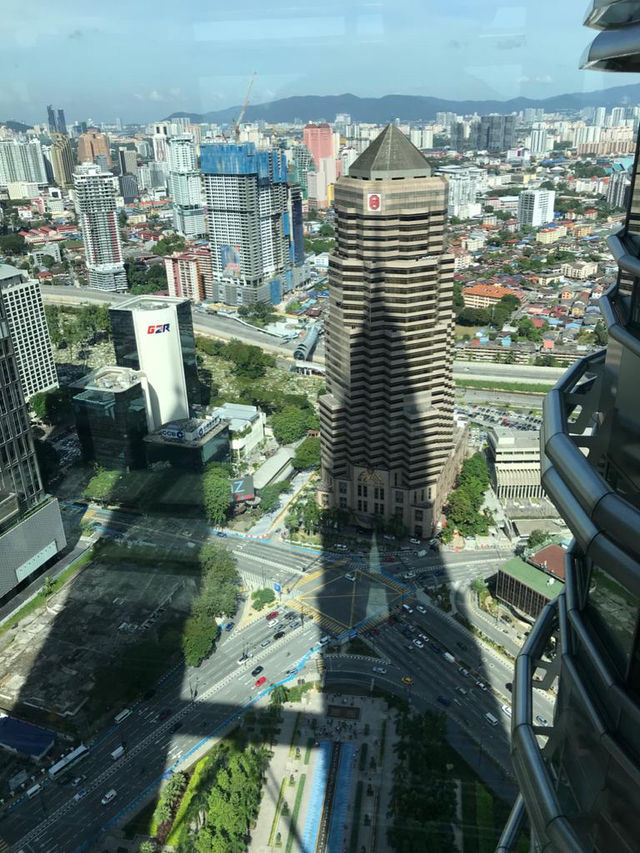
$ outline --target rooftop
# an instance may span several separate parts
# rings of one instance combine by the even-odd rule
[[[141,380],[143,374],[137,371],[128,368],[116,366],[106,366],[97,369],[86,375],[74,383],[74,387],[89,390],[107,390],[115,393],[121,391],[127,390]]]
[[[564,584],[539,569],[535,568],[519,558],[515,557],[503,564],[499,570],[518,580],[529,588],[551,600],[555,598],[564,588]]]
[[[520,448],[524,449],[529,448],[539,450],[539,437],[538,432],[533,430],[523,431],[513,429],[506,426],[494,426],[489,429],[488,434],[489,440],[492,446],[504,449],[510,447]]]
[[[431,175],[431,170],[427,160],[417,147],[393,124],[388,124],[385,128],[354,162],[349,169],[349,177],[368,179],[427,177]]]
[[[22,280],[23,276],[23,272],[19,269],[11,265],[2,263],[0,265],[0,281],[13,278],[19,276]]]
[[[144,296],[136,296],[129,299],[111,306],[109,310],[140,311],[155,311],[172,305],[176,305],[190,302],[185,298],[165,296],[154,297]]]
[[[564,582],[565,579],[565,549],[557,544],[550,544],[530,556],[530,561],[540,566]]]

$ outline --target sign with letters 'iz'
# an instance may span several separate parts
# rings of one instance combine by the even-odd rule
[[[367,193],[367,210],[371,212],[380,212],[382,208],[382,199],[381,194],[377,193]]]

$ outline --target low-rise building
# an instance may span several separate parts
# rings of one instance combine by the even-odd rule
[[[543,496],[540,478],[540,452],[538,433],[531,431],[520,431],[504,427],[492,427],[488,433],[490,457],[490,469],[494,491],[500,500],[539,498]]]
[[[254,472],[253,477],[254,486],[257,494],[268,485],[288,479],[292,474],[294,470],[293,465],[293,459],[295,452],[292,448],[281,447],[274,455],[270,457]]]
[[[496,598],[514,608],[521,613],[535,619],[546,604],[555,598],[564,588],[563,582],[517,557],[506,562],[499,570],[496,582]]]
[[[192,418],[179,420],[167,423],[158,430],[148,435],[144,439],[148,464],[167,462],[177,469],[202,472],[209,462],[227,462],[231,460],[229,422],[213,416],[203,418]]]
[[[248,456],[265,440],[265,429],[266,417],[257,407],[232,403],[226,403],[212,411],[212,416],[228,421],[231,444],[231,451],[234,459],[239,460]]]
[[[577,261],[562,264],[561,270],[562,274],[568,278],[582,281],[596,276],[598,271],[598,264],[595,262],[581,261]]]
[[[504,296],[511,295],[517,295],[515,291],[498,285],[478,283],[462,289],[465,306],[471,308],[484,308],[492,306],[501,300]]]

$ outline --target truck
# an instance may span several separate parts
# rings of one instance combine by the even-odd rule
[[[124,755],[125,751],[125,747],[123,745],[119,745],[112,753],[111,751],[111,756],[112,760],[118,760]]]
[[[442,657],[450,663],[455,663],[455,659],[453,655],[448,652],[444,652]]]

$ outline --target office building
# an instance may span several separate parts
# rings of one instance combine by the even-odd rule
[[[120,196],[121,196],[125,205],[131,204],[139,195],[139,190],[137,181],[135,176],[131,174],[124,174],[117,177]]]
[[[128,174],[136,176],[138,166],[137,164],[138,156],[135,150],[120,148],[118,151],[118,159],[120,171],[122,175]]]
[[[640,743],[639,670],[640,648],[640,467],[637,450],[640,431],[640,400],[637,389],[640,370],[640,181],[636,156],[629,207],[622,227],[607,238],[619,268],[617,280],[600,298],[599,307],[608,332],[609,346],[576,362],[544,400],[541,436],[543,486],[574,536],[565,557],[566,588],[541,613],[516,661],[511,726],[512,763],[520,792],[500,843],[502,852],[519,850],[519,832],[527,816],[532,851],[635,851],[640,837]],[[589,5],[585,23],[601,31],[583,55],[582,68],[635,72],[640,64],[640,44],[637,39],[640,5],[605,1]],[[554,684],[555,707],[548,726],[533,717],[534,696]]]
[[[304,144],[299,144],[294,146],[292,152],[293,172],[292,179],[302,187],[304,199],[308,199],[308,186],[309,174],[315,171],[315,164],[310,151]]]
[[[469,146],[492,152],[499,152],[508,150],[515,146],[515,115],[507,115],[489,114],[481,117],[478,129],[478,137],[477,146]]]
[[[292,253],[288,201],[287,166],[284,152],[280,150],[257,150],[252,142],[240,145],[214,144],[201,146],[201,169],[214,276],[219,301],[234,305],[262,302],[277,304],[292,287],[291,258]]]
[[[25,140],[14,139],[0,141],[0,185],[6,186],[10,183],[21,182],[33,182],[43,186],[47,184],[46,168],[42,148],[39,141],[35,139]]]
[[[168,164],[169,170],[168,191],[173,203],[173,222],[174,230],[186,238],[192,240],[204,237],[206,233],[201,181],[193,138],[189,133],[170,138],[168,146]]]
[[[146,467],[145,447],[143,440],[148,431],[147,412],[148,385],[145,373],[122,367],[109,366],[97,369],[74,383],[73,407],[78,436],[84,461],[97,463],[107,469],[127,471]]]
[[[477,173],[483,171],[473,167],[454,166],[439,167],[436,174],[446,177],[448,182],[448,215],[465,219],[481,214],[480,204],[476,201],[479,190],[477,178]]]
[[[522,618],[536,619],[544,607],[561,593],[564,587],[563,581],[557,578],[553,574],[531,564],[518,557],[514,557],[501,566],[497,575],[495,587],[495,597],[517,611]]]
[[[47,105],[47,111],[48,125],[50,133],[56,133],[58,132],[56,116],[55,111],[52,105]]]
[[[531,227],[537,227],[553,221],[554,215],[555,190],[538,189],[536,190],[525,190],[521,192],[518,198],[517,216],[520,226]]]
[[[77,163],[82,164],[88,162],[99,164],[99,157],[104,158],[101,165],[105,170],[111,166],[111,161],[109,143],[107,136],[93,128],[80,136],[78,140]]]
[[[202,419],[192,418],[174,421],[166,424],[160,429],[147,435],[144,440],[146,454],[148,463],[167,462],[176,468],[201,473],[210,462],[229,462],[231,458],[229,423],[214,415]]]
[[[331,127],[328,123],[322,123],[318,124],[310,123],[305,126],[303,133],[303,143],[309,151],[317,168],[322,158],[334,158],[334,148],[333,131]]]
[[[627,169],[611,174],[606,192],[606,200],[609,205],[615,208],[625,208],[628,203],[631,181]]]
[[[200,402],[192,319],[189,299],[138,296],[112,306],[110,312],[114,347],[117,365],[144,373],[148,384],[147,405],[147,422],[151,432],[172,420],[190,418],[193,405]]]
[[[50,155],[54,181],[60,187],[67,188],[73,186],[73,177],[74,163],[73,154],[70,141],[67,135],[52,133],[52,143],[50,149]]]
[[[67,135],[67,130],[66,121],[63,109],[57,109],[57,120],[56,124],[58,133],[63,135]]]
[[[121,240],[118,225],[115,199],[116,194],[111,173],[104,171],[97,165],[85,162],[74,171],[74,179],[76,210],[85,248],[85,261],[88,273],[88,282],[90,287],[102,290],[120,292],[127,291],[127,283],[123,260]]]
[[[293,261],[294,267],[302,267],[305,259],[304,242],[303,194],[302,189],[299,184],[290,184],[289,189],[290,218],[291,224],[291,236],[293,251]]]
[[[153,147],[153,159],[159,162],[166,162],[168,159],[168,144],[171,131],[170,122],[159,122],[154,124],[153,129],[152,143]]]
[[[326,324],[326,394],[320,400],[322,475],[319,497],[321,505],[351,510],[363,523],[396,517],[416,536],[430,536],[453,477],[453,319],[452,306],[454,258],[444,251],[444,229],[447,205],[447,183],[443,177],[432,177],[428,161],[394,125],[388,125],[351,166],[348,178],[342,175],[335,187],[336,241],[329,263],[330,308]]]
[[[538,433],[533,431],[520,431],[503,427],[493,427],[488,430],[490,466],[493,487],[497,497],[502,501],[529,499],[537,499],[544,496],[540,480],[540,450]]]
[[[0,299],[8,326],[23,393],[27,401],[35,393],[48,391],[59,387],[49,332],[46,321],[40,283],[36,279],[27,280],[25,273],[10,265],[0,264]]]
[[[34,573],[64,548],[66,543],[59,506],[56,500],[45,495],[36,457],[30,423],[12,343],[10,328],[3,303],[0,299],[0,573],[0,602],[5,602],[21,588],[28,584]]]

